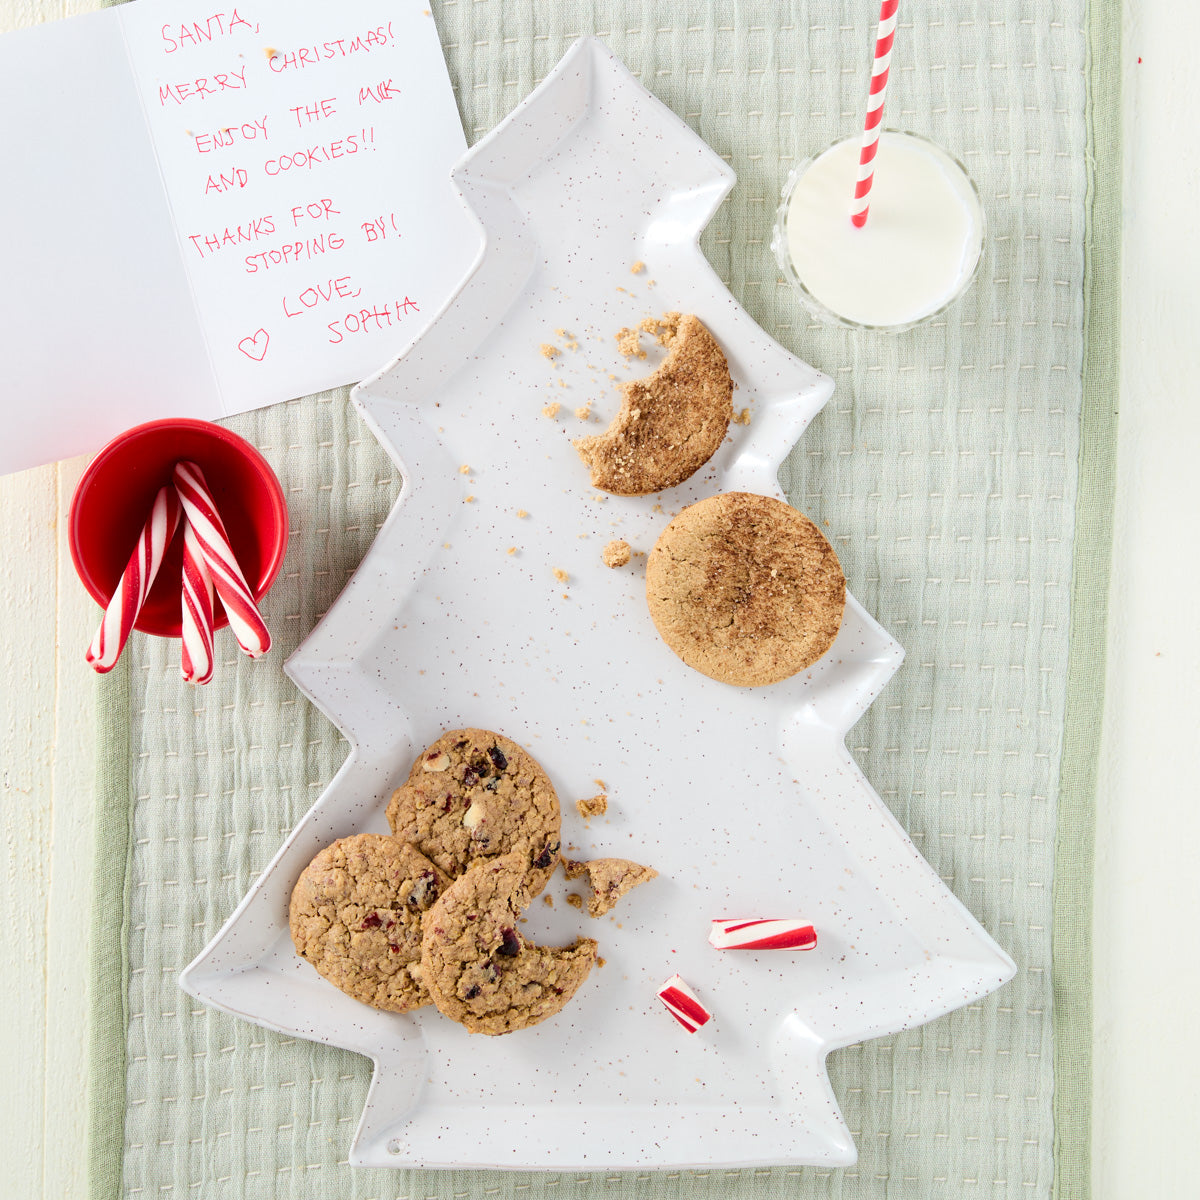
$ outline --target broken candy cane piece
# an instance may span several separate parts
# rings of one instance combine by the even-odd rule
[[[223,604],[232,632],[243,651],[252,658],[260,657],[270,649],[271,639],[251,592],[230,545],[226,531],[200,468],[194,462],[180,461],[174,467],[174,483],[188,520],[194,530],[199,547],[208,565],[216,592]]]
[[[114,667],[148,595],[180,520],[180,502],[173,488],[165,484],[157,493],[151,509],[121,578],[109,602],[99,627],[86,653],[86,660],[97,672],[106,673]]]
[[[813,926],[798,920],[782,919],[757,919],[713,919],[708,940],[717,949],[775,950],[810,950],[817,945],[817,935]]]
[[[679,975],[675,974],[660,987],[657,994],[669,1013],[690,1033],[694,1033],[711,1019],[712,1013],[707,1010]]]
[[[182,576],[182,623],[181,670],[184,681],[195,684],[205,684],[211,680],[214,666],[213,617],[213,587],[212,578],[192,525],[185,521],[183,533],[184,545]]]

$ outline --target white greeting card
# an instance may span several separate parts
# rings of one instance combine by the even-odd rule
[[[143,0],[105,11],[0,37],[0,159],[6,166],[6,187],[0,191],[0,327],[3,331],[0,371],[7,430],[0,442],[0,473],[96,449],[120,430],[154,417],[184,415],[213,418],[360,379],[396,355],[423,329],[467,272],[482,235],[453,192],[448,172],[466,145],[433,19],[423,0],[253,0],[218,12],[190,0]]]

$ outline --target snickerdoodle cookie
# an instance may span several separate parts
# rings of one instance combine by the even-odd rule
[[[845,603],[845,579],[831,544],[808,518],[778,499],[747,493],[733,492],[717,495],[685,508],[663,531],[648,558],[646,573],[647,600],[651,616],[666,644],[689,666],[721,682],[748,687],[776,683],[815,663],[831,647],[840,627]]]
[[[710,459],[726,435],[732,415],[732,383],[725,355],[713,336],[696,316],[667,313],[659,320],[642,323],[660,332],[658,339],[670,352],[651,375],[621,384],[622,406],[604,434],[580,438],[573,443],[582,460],[589,466],[592,485],[618,495],[644,495],[681,484]]]

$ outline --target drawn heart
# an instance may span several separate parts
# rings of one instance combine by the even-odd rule
[[[253,360],[261,362],[265,356],[269,343],[269,335],[265,329],[259,328],[253,336],[244,338],[238,343],[239,350]]]

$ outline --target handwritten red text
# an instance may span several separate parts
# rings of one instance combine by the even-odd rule
[[[298,226],[302,220],[330,220],[334,216],[340,215],[340,210],[333,209],[331,199],[323,198],[304,205],[296,206],[291,209],[291,216],[294,227]]]
[[[333,116],[337,111],[333,104],[336,98],[331,97],[306,105],[290,108],[289,111],[295,116],[298,127]]]
[[[384,216],[379,216],[361,224],[361,228],[368,243],[385,240],[391,231],[399,238],[400,234],[395,214],[391,213]]]
[[[385,26],[376,27],[352,39],[342,38],[286,51],[278,51],[268,59],[268,65],[273,72],[278,73],[288,70],[304,69],[324,61],[369,51],[389,45],[393,39],[392,22]]]
[[[208,176],[205,188],[206,195],[212,192],[223,193],[237,189],[242,189],[246,187],[248,180],[248,173],[243,168],[232,168],[228,176],[223,172]]]
[[[227,247],[249,242],[255,242],[275,234],[274,217],[268,214],[251,219],[245,226],[241,224],[214,232],[187,235],[193,245],[202,259]]]
[[[327,253],[341,250],[345,244],[344,238],[338,232],[331,232],[288,243],[245,257],[245,273],[252,274],[278,266],[296,262],[309,261]]]
[[[217,13],[200,20],[179,24],[163,25],[160,32],[165,46],[165,53],[172,54],[181,48],[211,42],[217,37],[229,35],[240,29],[253,33],[258,32],[258,25],[245,20],[235,8],[231,14]]]
[[[330,344],[337,344],[345,340],[346,335],[375,332],[400,323],[409,312],[420,312],[418,305],[406,295],[402,301],[394,300],[382,305],[374,305],[346,313],[341,319],[326,324],[331,336],[327,339]]]
[[[211,76],[198,78],[191,81],[160,85],[159,90],[160,105],[165,107],[170,102],[180,105],[191,99],[202,99],[219,94],[227,90],[241,90],[246,88],[246,69],[244,66],[226,73],[216,73]]]
[[[240,141],[250,141],[258,139],[268,140],[267,123],[269,114],[265,114],[261,119],[253,119],[242,124],[224,127],[212,133],[203,133],[195,135],[194,142],[198,153],[203,154],[231,146]]]
[[[399,97],[400,91],[390,78],[375,85],[370,85],[360,88],[358,95],[358,101],[360,106],[369,101],[377,103],[382,103]]]
[[[374,149],[375,128],[371,127],[323,145],[313,145],[290,154],[266,160],[263,171],[269,176],[276,176],[291,170],[311,169],[322,164],[356,154],[365,149]]]
[[[290,318],[303,315],[305,311],[336,299],[344,300],[357,298],[361,293],[361,288],[354,288],[350,276],[343,276],[336,279],[330,279],[324,283],[318,282],[300,292],[293,303],[295,307],[289,305],[289,296],[282,297],[282,304],[286,316]]]

